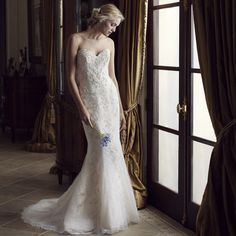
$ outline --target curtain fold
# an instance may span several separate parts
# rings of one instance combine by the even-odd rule
[[[121,141],[127,166],[132,183],[137,206],[138,208],[142,208],[145,206],[146,194],[147,196],[146,189],[142,182],[142,127],[141,125],[139,108],[138,104],[144,78],[145,49],[146,45],[147,16],[148,2],[147,0],[141,0],[131,1],[121,0],[119,8],[124,15],[125,20],[122,24],[119,36],[118,53],[118,67],[121,70],[117,73],[119,78],[118,82],[119,84],[121,97],[125,112],[127,125],[127,129],[121,133]]]
[[[47,72],[47,79],[48,91],[44,99],[42,106],[35,122],[33,136],[31,141],[26,145],[26,150],[34,152],[55,152],[56,150],[55,123],[55,113],[56,73],[56,54],[55,37],[54,39],[55,31],[55,1],[51,0],[40,0],[41,8],[41,29],[42,51],[42,58],[43,64],[46,64]]]
[[[197,218],[197,235],[206,236],[224,236],[222,235],[232,236],[236,236],[236,2],[233,0],[220,1],[216,0],[193,0],[193,6],[199,59],[203,82],[209,112],[217,138],[217,141],[213,150],[210,163],[207,185],[204,194]]]

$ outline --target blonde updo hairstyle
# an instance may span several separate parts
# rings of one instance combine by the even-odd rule
[[[103,5],[99,8],[93,8],[91,16],[88,20],[88,23],[89,27],[93,27],[96,24],[102,22],[106,20],[110,20],[119,18],[122,22],[124,20],[124,16],[123,15],[117,7],[113,4],[107,4]]]

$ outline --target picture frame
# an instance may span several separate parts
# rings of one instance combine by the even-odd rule
[[[40,64],[42,60],[42,44],[40,16],[40,0],[28,0],[28,36],[29,52],[28,50],[29,56],[29,62],[31,63]]]

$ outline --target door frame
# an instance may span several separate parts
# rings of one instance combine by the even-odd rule
[[[191,3],[184,0],[180,0],[179,4],[180,10],[180,38],[179,83],[179,91],[180,89],[179,101],[181,102],[185,101],[188,107],[188,111],[185,122],[180,116],[179,123],[179,147],[182,147],[182,150],[179,150],[179,198],[170,193],[168,189],[163,186],[156,184],[156,193],[149,194],[154,188],[152,179],[153,137],[153,78],[153,13],[153,1],[149,0],[149,21],[147,35],[147,40],[149,47],[147,47],[147,56],[148,60],[147,67],[147,73],[148,77],[147,84],[147,141],[150,145],[147,151],[147,185],[149,192],[148,201],[153,205],[185,226],[194,230],[195,230],[195,225],[196,217],[199,207],[199,205],[191,201],[191,167],[192,149],[191,144],[192,140],[190,136],[191,134],[192,121],[191,119],[192,115],[191,106],[192,108],[191,99],[191,74],[192,70],[190,61],[191,61]],[[165,196],[164,201],[157,197],[160,192]],[[165,4],[169,6],[174,4]],[[176,207],[179,207],[176,213]],[[166,67],[166,69],[172,69],[167,67]]]

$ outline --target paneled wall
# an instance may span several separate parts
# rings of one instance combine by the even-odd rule
[[[28,49],[28,22],[27,17],[28,19],[27,8],[27,0],[7,0],[6,3],[6,26],[7,24],[6,32],[7,50],[6,54],[7,60],[11,57],[18,58],[19,54],[19,50],[24,48],[26,46]]]

